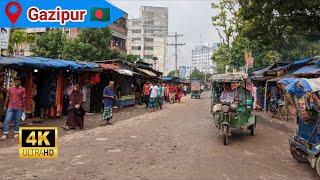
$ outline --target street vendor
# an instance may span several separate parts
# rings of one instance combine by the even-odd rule
[[[221,94],[220,98],[220,102],[225,103],[233,103],[235,99],[236,93],[231,87],[231,83],[227,83],[223,84],[224,91]]]
[[[113,112],[112,107],[113,109],[114,102],[117,97],[114,90],[114,81],[110,81],[108,86],[105,87],[103,91],[104,104],[103,119],[105,122],[105,124],[103,123],[100,125],[111,125],[110,120],[111,120],[113,116]]]

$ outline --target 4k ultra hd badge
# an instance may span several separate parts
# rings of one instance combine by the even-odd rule
[[[20,127],[19,132],[19,146],[20,144],[19,153],[19,157],[22,158],[38,158],[53,159],[57,158],[58,154],[58,128],[56,127]]]
[[[5,0],[0,2],[0,11],[6,13],[0,13],[0,27],[16,28],[37,27],[65,27],[88,28],[103,28],[107,27],[120,18],[124,16],[124,12],[104,0],[45,0],[47,1],[39,0],[21,0],[19,1]]]

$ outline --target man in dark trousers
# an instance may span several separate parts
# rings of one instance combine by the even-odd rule
[[[144,101],[146,105],[146,108],[148,108],[150,98],[151,90],[150,91],[151,84],[148,82],[146,82],[143,87],[143,95]]]
[[[20,124],[19,124],[23,111],[24,113],[25,105],[26,93],[25,88],[22,87],[20,79],[17,76],[14,80],[14,87],[9,88],[5,102],[4,110],[6,111],[6,115],[3,127],[3,135],[0,140],[4,140],[7,138],[9,131],[9,122],[12,121],[14,122],[14,138],[18,138],[19,136],[19,128]]]

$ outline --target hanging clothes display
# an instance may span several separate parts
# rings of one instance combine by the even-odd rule
[[[5,117],[4,104],[5,100],[6,88],[5,90],[4,85],[5,73],[0,73],[0,118],[1,120],[4,115]]]
[[[62,99],[63,91],[63,76],[62,72],[59,72],[57,77],[57,81],[56,96],[56,100],[57,112],[56,116],[60,117],[62,114],[63,103]]]
[[[34,96],[33,83],[32,72],[27,72],[26,77],[26,81],[25,85],[26,93],[25,108],[26,112],[27,113],[31,114],[33,110],[34,104],[33,98]]]
[[[39,99],[39,104],[41,111],[40,117],[42,118],[53,117],[55,112],[52,110],[51,110],[48,112],[49,109],[54,107],[56,104],[56,98],[57,74],[58,73],[45,71],[46,72],[41,73],[40,80],[39,88],[40,88],[38,99]]]
[[[90,84],[95,85],[99,84],[100,82],[100,73],[93,73],[92,75],[91,73],[90,80]]]

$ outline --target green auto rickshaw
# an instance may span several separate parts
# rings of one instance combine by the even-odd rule
[[[232,132],[242,132],[249,129],[251,135],[253,136],[255,132],[256,122],[256,117],[252,114],[253,108],[253,97],[251,91],[253,86],[248,78],[247,74],[239,73],[234,74],[219,74],[212,76],[211,81],[212,92],[211,95],[211,113],[212,113],[215,126],[221,131],[223,138],[224,145],[228,145],[228,137],[232,135]]]

